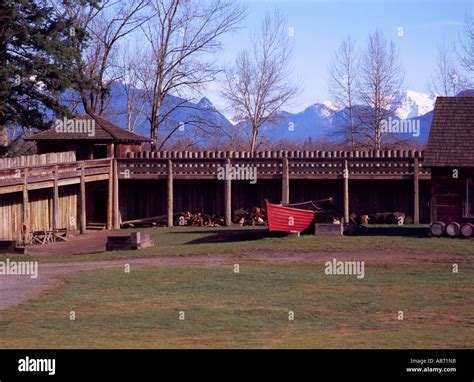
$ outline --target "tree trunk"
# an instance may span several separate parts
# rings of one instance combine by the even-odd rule
[[[258,136],[258,127],[253,126],[255,127],[252,128],[252,133],[251,148],[251,152],[253,155],[256,151],[257,142]]]

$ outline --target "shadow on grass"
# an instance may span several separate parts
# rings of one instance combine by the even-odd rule
[[[428,237],[429,232],[429,228],[425,226],[409,226],[387,225],[383,226],[379,225],[372,226],[368,225],[369,226],[362,226],[355,232],[354,236],[387,236],[410,237]]]
[[[253,230],[235,228],[227,230],[212,231],[206,230],[195,230],[174,232],[173,235],[203,235],[205,236],[186,242],[185,245],[221,243],[244,242],[257,241],[265,238],[274,237],[276,238],[288,236],[288,233],[269,232],[265,226],[260,229],[251,229]],[[429,228],[425,226],[407,226],[385,225],[362,226],[355,231],[351,236],[360,237],[380,236],[403,237],[412,237],[417,238],[428,237]]]
[[[270,237],[282,237],[286,234],[270,233],[266,227],[261,229],[249,230],[234,229],[230,230],[210,232],[212,231],[202,230],[198,231],[194,230],[188,232],[184,231],[173,233],[178,235],[197,234],[206,235],[206,236],[186,242],[186,245],[221,243],[242,242],[255,241]]]

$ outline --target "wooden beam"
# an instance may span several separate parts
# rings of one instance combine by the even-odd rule
[[[116,229],[120,229],[120,220],[119,195],[119,189],[118,166],[117,161],[115,158],[113,161],[113,228]]]
[[[30,226],[30,210],[29,206],[28,183],[28,169],[26,168],[24,169],[23,188],[23,222],[24,232],[23,239],[25,244],[30,242],[31,227]]]
[[[225,162],[226,170],[225,174],[226,174],[224,182],[225,186],[224,194],[225,210],[225,222],[226,226],[231,226],[232,224],[231,217],[232,209],[231,205],[232,199],[232,188],[230,176],[229,177],[231,163],[229,158],[227,158]]]
[[[80,233],[82,234],[86,233],[87,222],[86,221],[87,217],[86,216],[86,199],[85,178],[85,173],[84,162],[81,162],[81,166],[80,187]]]
[[[108,185],[108,189],[107,208],[106,230],[111,230],[113,227],[113,162],[111,159],[110,164],[109,172]]]
[[[420,220],[420,215],[419,194],[419,160],[415,156],[414,161],[414,215],[413,220],[414,224],[419,224]]]
[[[54,175],[53,196],[53,228],[55,229],[59,229],[60,222],[59,221],[59,195],[58,172],[58,168],[57,164],[54,168]]]
[[[173,205],[174,201],[173,196],[174,191],[173,190],[173,162],[170,160],[168,160],[167,165],[167,173],[168,171],[167,178],[167,223],[168,227],[172,227],[174,222],[173,221]]]
[[[115,146],[113,142],[108,144],[107,145],[107,157],[110,158],[114,158],[115,156]]]
[[[436,176],[433,176],[431,182],[431,188],[430,209],[430,223],[432,224],[437,222],[438,221],[437,216],[437,203],[436,194],[437,190],[436,183]]]
[[[282,161],[282,202],[285,203],[289,203],[289,173],[288,158],[284,157]]]
[[[344,223],[348,224],[349,222],[349,171],[348,162],[346,158],[344,161],[343,181],[344,187],[343,191],[344,195]]]

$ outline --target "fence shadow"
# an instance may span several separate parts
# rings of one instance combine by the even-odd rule
[[[188,232],[184,231],[173,233],[178,235],[199,234],[204,234],[207,236],[189,241],[185,245],[205,244],[220,243],[243,242],[255,241],[270,237],[281,237],[285,234],[272,233],[268,232],[268,227],[263,227],[260,229],[251,229],[253,230],[245,229],[221,230],[213,232],[206,230],[198,230],[200,231],[193,230]]]

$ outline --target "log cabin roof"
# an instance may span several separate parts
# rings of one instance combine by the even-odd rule
[[[58,131],[54,128],[31,135],[25,138],[27,140],[95,140],[103,141],[126,142],[131,142],[138,143],[151,141],[151,139],[145,137],[128,131],[119,127],[101,116],[93,114],[86,114],[73,119],[75,122],[79,121],[87,123],[94,122],[94,134],[92,135],[86,132],[64,132]]]
[[[427,167],[474,167],[474,97],[470,96],[464,97],[437,97],[428,142],[425,154],[424,165]]]

